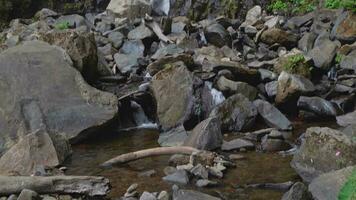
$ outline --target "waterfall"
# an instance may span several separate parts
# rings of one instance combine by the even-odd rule
[[[133,115],[134,121],[137,127],[134,128],[157,128],[157,124],[153,123],[149,120],[140,104],[134,101],[131,101],[131,107],[133,111]]]
[[[216,89],[212,87],[212,83],[207,81],[207,82],[204,83],[207,85],[210,90],[210,92],[212,96],[214,105],[217,105],[221,103],[225,100],[225,98],[222,92],[217,90]]]

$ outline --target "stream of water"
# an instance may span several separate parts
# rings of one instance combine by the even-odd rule
[[[109,197],[116,198],[122,196],[130,185],[134,183],[138,183],[140,192],[146,191],[153,192],[171,189],[172,184],[162,181],[164,175],[163,170],[168,164],[169,156],[152,157],[109,169],[103,169],[99,167],[101,163],[118,155],[134,151],[158,146],[157,139],[159,134],[157,130],[153,129],[133,129],[129,131],[122,131],[110,133],[104,133],[99,137],[81,144],[73,146],[73,154],[71,158],[67,160],[65,164],[68,168],[67,174],[72,175],[84,175],[103,176],[109,178],[113,187]],[[249,189],[238,190],[237,186],[256,183],[276,183],[299,180],[298,176],[290,166],[291,156],[284,157],[276,153],[263,153],[251,151],[244,153],[240,153],[247,158],[243,160],[236,161],[236,168],[230,168],[221,180],[217,180],[221,185],[217,187],[203,189],[194,187],[194,182],[187,187],[217,196],[217,192],[221,193],[229,199],[260,200],[264,199],[273,200],[281,199],[283,192],[281,191]],[[326,122],[324,123],[312,124],[294,123],[295,130],[294,134],[296,137],[308,127],[315,126],[331,126],[334,124]],[[151,177],[141,177],[137,174],[154,169],[157,173]]]

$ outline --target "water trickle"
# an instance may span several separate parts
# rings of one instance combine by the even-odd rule
[[[208,87],[210,90],[210,92],[213,98],[213,101],[214,105],[217,105],[221,103],[225,100],[225,98],[222,92],[219,91],[212,87],[212,83],[210,82],[205,82],[205,83]]]
[[[131,101],[131,107],[133,111],[133,116],[135,123],[137,127],[134,128],[144,128],[157,128],[157,124],[153,123],[149,120],[140,104],[134,101]]]

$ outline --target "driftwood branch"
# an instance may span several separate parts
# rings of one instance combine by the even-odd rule
[[[92,197],[97,196],[104,196],[108,194],[110,190],[109,181],[108,179],[102,177],[80,176],[51,176],[47,177],[33,176],[0,176],[0,196],[7,196],[13,194],[18,194],[24,189],[29,189],[35,191],[40,194],[75,194],[84,195]]]
[[[195,148],[191,147],[184,146],[181,146],[177,147],[160,147],[142,150],[125,154],[120,155],[114,158],[107,161],[100,166],[105,167],[109,167],[116,164],[121,164],[140,159],[153,156],[167,155],[176,154],[186,154],[190,155],[194,152],[199,152],[199,150]]]

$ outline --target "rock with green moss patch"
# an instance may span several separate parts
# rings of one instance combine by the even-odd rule
[[[281,73],[282,71],[286,71],[290,73],[300,75],[310,79],[311,75],[311,71],[312,67],[311,60],[307,58],[301,53],[291,53],[286,55],[279,58],[278,62],[276,62],[274,66],[274,70],[278,73]]]
[[[309,182],[320,175],[331,171],[341,169],[345,167],[355,165],[356,163],[356,156],[355,152],[356,148],[356,143],[347,136],[341,132],[333,129],[327,128],[314,127],[307,129],[305,135],[305,139],[302,144],[299,151],[294,155],[291,165],[303,179],[305,181]]]

